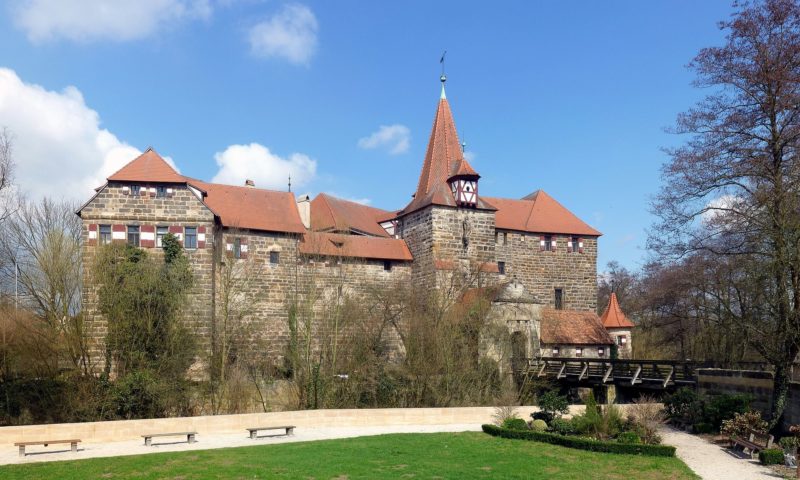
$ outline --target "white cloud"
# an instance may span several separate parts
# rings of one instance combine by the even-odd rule
[[[364,149],[387,148],[390,154],[395,155],[405,153],[409,150],[410,144],[410,131],[408,127],[400,124],[394,124],[392,125],[381,125],[378,130],[367,137],[362,138],[358,140],[358,147]]]
[[[108,130],[100,128],[100,118],[97,112],[86,105],[81,93],[77,88],[70,86],[59,92],[49,91],[38,85],[24,83],[13,70],[0,68],[0,126],[7,126],[13,136],[14,157],[16,164],[16,181],[22,191],[37,197],[45,195],[80,200],[88,199],[93,189],[103,184],[107,176],[120,168],[141,152],[137,149],[120,140]]]
[[[723,225],[727,222],[731,221],[734,215],[731,211],[733,209],[739,210],[743,204],[741,197],[733,195],[725,194],[709,201],[701,215],[701,221],[705,226],[719,225]]]
[[[257,56],[264,57],[281,57],[294,64],[307,65],[316,50],[317,40],[318,22],[313,12],[306,6],[299,4],[288,4],[273,16],[253,26],[249,32],[249,41],[252,53]]]
[[[478,156],[476,152],[472,151],[464,151],[463,156],[464,154],[464,157],[468,162],[473,163]]]
[[[248,145],[231,145],[223,151],[215,154],[215,159],[220,169],[214,177],[211,182],[235,185],[243,185],[246,179],[252,179],[258,188],[286,190],[288,179],[290,173],[293,187],[302,187],[308,184],[316,175],[316,161],[303,154],[293,153],[287,159],[274,154],[266,147],[257,143],[252,143]]]
[[[16,25],[25,31],[30,41],[37,43],[61,38],[78,42],[87,42],[101,40],[124,41],[140,39],[148,36],[161,29],[168,28],[175,22],[186,19],[208,19],[213,9],[209,0],[18,0],[11,7]]]

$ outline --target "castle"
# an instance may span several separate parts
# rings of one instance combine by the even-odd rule
[[[78,211],[83,223],[83,257],[87,266],[101,245],[114,242],[128,243],[158,253],[162,237],[170,232],[180,238],[196,278],[186,322],[206,347],[210,346],[222,271],[239,261],[259,265],[258,275],[247,285],[256,300],[249,321],[274,342],[276,353],[287,340],[287,298],[292,294],[298,271],[308,273],[321,285],[346,277],[348,291],[365,294],[366,282],[390,286],[401,282],[439,290],[455,276],[473,283],[480,276],[480,284],[466,285],[462,293],[492,285],[490,319],[507,326],[515,341],[515,356],[528,358],[537,356],[610,357],[615,343],[621,356],[629,355],[631,325],[621,312],[614,296],[602,320],[595,314],[597,297],[597,253],[599,232],[581,220],[545,192],[540,189],[520,199],[482,196],[479,175],[464,156],[443,85],[416,191],[407,206],[392,211],[366,206],[322,193],[313,198],[258,188],[249,180],[242,186],[214,184],[181,175],[151,148],[113,174]],[[96,287],[85,267],[83,301],[88,330],[101,344],[108,327],[97,309]]]

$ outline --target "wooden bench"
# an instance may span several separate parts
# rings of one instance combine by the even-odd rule
[[[261,430],[276,430],[285,429],[285,435],[293,435],[293,431],[296,426],[269,426],[265,427],[254,427],[246,429],[249,433],[251,439],[257,439],[257,432]]]
[[[741,446],[744,454],[748,450],[751,457],[760,451],[768,449],[773,445],[774,437],[771,435],[750,430],[748,438],[736,437],[731,437],[732,447]]]
[[[145,442],[145,446],[152,446],[152,437],[162,437],[183,436],[187,436],[187,443],[191,444],[196,442],[195,437],[197,433],[193,431],[191,432],[183,432],[163,433],[143,435],[142,436]]]
[[[71,446],[71,452],[77,452],[77,444],[82,441],[79,439],[67,439],[65,440],[52,440],[38,441],[18,442],[13,444],[19,447],[19,456],[23,458],[26,454],[25,451],[25,447],[29,445],[42,445],[46,447],[50,444],[65,444],[69,443]]]

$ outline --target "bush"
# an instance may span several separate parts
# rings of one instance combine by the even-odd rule
[[[779,443],[783,449],[788,451],[792,451],[797,448],[800,443],[800,438],[793,436],[782,437],[779,441]]]
[[[543,432],[547,430],[548,429],[548,425],[547,424],[544,420],[537,419],[533,421],[531,425],[531,429],[536,431]]]
[[[513,430],[527,430],[528,426],[524,419],[517,418],[507,418],[500,427]]]
[[[642,396],[629,406],[627,410],[629,416],[628,421],[632,426],[626,429],[633,430],[640,436],[642,441],[647,444],[661,444],[661,438],[658,432],[665,419],[665,415],[663,407],[657,403],[657,400],[651,396]]]
[[[506,420],[518,418],[517,413],[517,407],[513,406],[499,406],[494,408],[493,418],[497,426],[502,426]]]
[[[766,433],[768,425],[766,421],[762,420],[760,412],[754,411],[750,411],[745,413],[735,413],[734,418],[722,421],[722,426],[721,433],[729,437],[740,437],[747,438],[751,430],[760,433]]]
[[[759,452],[759,461],[764,465],[780,465],[784,464],[784,454],[782,449],[767,449]]]
[[[641,439],[636,432],[623,432],[618,435],[616,439],[619,443],[632,444],[638,444],[642,443]]]
[[[576,429],[572,421],[567,419],[559,418],[554,418],[550,424],[550,431],[557,434],[564,435],[573,435],[576,433]]]
[[[558,418],[569,412],[569,403],[567,397],[559,395],[554,391],[548,391],[541,395],[538,400],[538,405],[541,411],[531,415],[535,420],[539,419],[543,420],[549,424],[553,419]]]
[[[566,447],[598,452],[666,457],[675,457],[675,447],[662,445],[627,444],[623,443],[600,441],[573,436],[566,436],[530,430],[524,431],[505,429],[486,424],[482,426],[483,431],[488,434],[504,438],[536,441],[558,445]]]
[[[746,395],[739,395],[721,394],[712,397],[706,404],[704,411],[704,422],[712,425],[717,432],[721,429],[723,420],[733,419],[736,413],[743,414],[750,409],[751,397]]]
[[[673,394],[668,396],[664,400],[664,408],[668,419],[675,423],[692,424],[697,423],[702,420],[703,407],[702,402],[697,394],[693,389],[686,387],[682,387]]]

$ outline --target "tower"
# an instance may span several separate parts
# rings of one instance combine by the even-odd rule
[[[439,272],[468,271],[472,277],[476,272],[491,273],[491,265],[496,270],[494,254],[495,208],[480,197],[478,190],[479,175],[465,158],[445,90],[446,76],[441,75],[441,93],[416,191],[410,203],[398,213],[400,235],[407,243],[415,259],[413,272],[415,280],[434,287]]]

